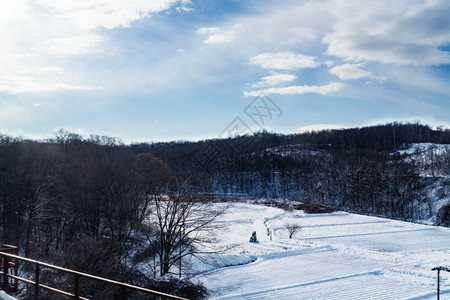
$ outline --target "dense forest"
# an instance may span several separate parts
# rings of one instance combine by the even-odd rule
[[[439,199],[445,198],[448,193],[449,183],[446,178],[450,171],[450,153],[448,148],[437,150],[432,147],[421,161],[408,159],[396,152],[416,143],[450,144],[450,130],[441,128],[434,130],[428,126],[417,123],[391,123],[376,126],[285,135],[263,132],[259,132],[251,136],[244,136],[220,140],[212,140],[196,142],[144,143],[130,145],[134,153],[150,152],[164,160],[174,170],[194,172],[204,175],[209,183],[209,192],[213,194],[237,197],[261,197],[302,201],[308,203],[321,204],[360,213],[365,213],[406,220],[422,220],[432,218],[437,214],[434,197],[429,195],[429,187],[438,184]],[[446,218],[446,206],[440,214]],[[448,221],[436,221],[448,225]]]
[[[159,279],[184,270],[177,267],[184,256],[195,254],[196,248],[203,240],[193,238],[192,231],[207,232],[211,223],[222,212],[204,208],[213,197],[282,199],[329,206],[345,210],[407,220],[424,220],[434,218],[436,224],[450,226],[450,203],[443,203],[436,208],[436,200],[449,199],[450,148],[432,148],[439,144],[450,144],[450,130],[441,128],[434,130],[428,126],[417,123],[392,123],[369,127],[282,135],[263,131],[251,135],[193,142],[181,141],[162,143],[144,143],[125,145],[115,138],[94,135],[87,137],[61,130],[55,133],[53,138],[43,141],[32,141],[0,134],[0,235],[4,243],[18,245],[23,255],[90,273],[194,298],[205,296],[205,289],[187,281],[171,279],[169,285]],[[422,160],[412,159],[400,151],[415,143],[432,143]],[[117,291],[104,291],[99,286],[84,287],[98,297],[109,297]],[[150,261],[146,272],[133,266]],[[195,214],[195,222],[188,221]],[[61,278],[59,284],[65,285]]]

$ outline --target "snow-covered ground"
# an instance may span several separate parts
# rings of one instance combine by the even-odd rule
[[[450,144],[421,143],[409,144],[407,148],[394,152],[393,154],[403,155],[405,160],[415,164],[420,175],[426,183],[426,187],[422,191],[425,197],[430,204],[431,208],[431,215],[426,211],[427,207],[421,207],[426,210],[419,213],[418,216],[425,216],[429,215],[430,219],[416,219],[415,221],[427,224],[435,224],[436,220],[436,215],[441,207],[450,204],[450,172],[449,168],[450,164]]]
[[[395,153],[397,153],[403,155],[409,155],[430,154],[430,152],[436,153],[434,154],[439,155],[445,154],[450,148],[450,145],[446,144],[426,143],[413,143],[406,149],[400,150]]]
[[[300,211],[287,212],[276,208],[240,203],[234,203],[217,223],[223,226],[218,231],[218,240],[214,247],[227,250],[213,257],[214,266],[198,262],[193,262],[199,273],[193,279],[201,280],[212,293],[211,298],[222,299],[436,299],[436,272],[430,270],[434,267],[441,265],[450,265],[450,233],[449,229],[339,212],[324,214],[307,215]],[[450,299],[450,273],[441,272],[441,299]],[[287,223],[302,225],[302,229],[291,240],[285,227]],[[259,243],[255,244],[248,242],[253,231],[257,232]],[[267,232],[273,232],[271,240]]]

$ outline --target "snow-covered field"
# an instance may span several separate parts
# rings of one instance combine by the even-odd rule
[[[212,258],[214,266],[198,262],[193,262],[199,273],[194,278],[202,281],[212,292],[211,298],[224,299],[436,299],[436,272],[430,270],[437,265],[450,265],[450,230],[446,228],[429,226],[340,212],[328,214],[305,214],[301,211],[286,212],[276,208],[240,203],[234,203],[216,223],[224,226],[218,232],[217,249],[228,249]],[[441,272],[441,299],[450,299],[450,273]],[[302,229],[291,240],[285,227],[287,223],[302,225]],[[248,242],[253,231],[257,231],[258,244]],[[267,232],[273,232],[271,240]]]

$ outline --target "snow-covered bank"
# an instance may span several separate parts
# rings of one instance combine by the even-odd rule
[[[450,229],[446,228],[416,224],[339,212],[329,214],[309,215],[300,211],[286,212],[276,208],[239,203],[232,205],[228,211],[218,222],[225,226],[219,231],[217,249],[229,248],[223,255],[217,255],[216,260],[222,259],[221,263],[208,270],[204,267],[202,274],[193,277],[202,281],[212,292],[212,298],[225,299],[418,299],[434,299],[436,286],[436,273],[430,270],[435,266],[450,264]],[[441,298],[450,297],[450,273],[441,272]],[[293,239],[289,239],[285,227],[286,223],[302,225],[302,230],[295,235]],[[255,244],[247,242],[253,230],[257,232],[259,243]],[[267,233],[273,232],[272,239]]]
[[[17,299],[11,296],[10,296],[3,291],[0,291],[0,300],[17,300]]]

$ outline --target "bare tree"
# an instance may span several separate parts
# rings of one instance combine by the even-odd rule
[[[295,234],[301,230],[301,226],[297,224],[293,223],[287,223],[286,222],[285,227],[288,231],[289,235],[290,240],[294,235]]]
[[[153,195],[153,214],[150,215],[151,225],[154,230],[147,230],[145,234],[158,260],[160,277],[170,273],[170,268],[179,263],[178,269],[181,273],[181,259],[187,256],[195,256],[201,253],[207,253],[204,249],[207,243],[213,239],[214,221],[225,212],[226,206],[211,206],[209,199],[199,194],[196,189],[188,185],[186,182],[170,190],[164,195]]]

